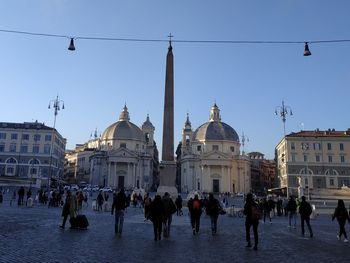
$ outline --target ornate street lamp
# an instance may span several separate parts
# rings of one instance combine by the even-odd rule
[[[51,109],[51,106],[54,110],[54,122],[52,131],[51,136],[50,156],[49,163],[48,185],[48,190],[50,190],[50,186],[52,174],[52,159],[54,140],[56,120],[57,115],[59,111],[64,109],[64,101],[59,99],[58,94],[56,98],[57,99],[49,101],[48,109]]]

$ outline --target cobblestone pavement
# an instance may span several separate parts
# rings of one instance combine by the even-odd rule
[[[11,206],[6,202],[0,205],[0,262],[126,262],[269,262],[350,262],[350,243],[346,243],[336,240],[338,228],[337,222],[331,222],[330,215],[321,215],[311,222],[315,235],[313,239],[300,237],[300,225],[295,229],[287,229],[287,217],[274,217],[272,224],[259,224],[260,243],[258,251],[246,248],[244,225],[244,219],[226,216],[220,216],[219,220],[218,233],[215,237],[211,235],[209,218],[202,215],[200,234],[193,237],[187,211],[180,217],[174,216],[170,237],[159,241],[153,241],[153,229],[150,222],[144,222],[142,209],[130,207],[126,212],[122,237],[115,237],[114,232],[114,217],[108,212],[99,212],[92,211],[91,207],[83,209],[83,213],[87,215],[90,225],[88,230],[62,230],[58,227],[61,222],[61,208],[49,208],[42,206],[36,206],[31,208]],[[349,224],[347,230],[350,235]]]

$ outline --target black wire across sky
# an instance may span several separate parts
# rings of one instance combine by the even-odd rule
[[[104,37],[78,36],[73,36],[54,34],[42,33],[23,31],[0,29],[0,32],[5,33],[20,34],[32,36],[36,36],[58,38],[65,38],[70,39],[70,44],[68,49],[72,51],[75,50],[74,40],[88,40],[111,41],[139,42],[166,42],[170,41],[173,43],[191,43],[214,44],[305,44],[304,56],[311,56],[308,45],[311,44],[318,44],[335,43],[350,42],[350,39],[331,39],[319,40],[297,41],[285,41],[263,40],[204,40],[174,39],[171,38],[175,37],[170,34],[168,37],[170,39],[158,39],[136,38],[126,38]]]

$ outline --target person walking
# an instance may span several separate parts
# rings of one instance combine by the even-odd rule
[[[77,204],[76,200],[75,195],[72,194],[70,190],[68,190],[64,205],[63,206],[62,212],[61,216],[63,217],[62,225],[61,223],[60,228],[64,229],[68,216],[70,216],[70,219],[75,218],[77,214]]]
[[[164,220],[165,216],[165,209],[160,195],[156,195],[150,206],[150,212],[148,218],[152,221],[153,225],[154,233],[154,241],[161,240],[162,228],[162,224]]]
[[[200,219],[202,212],[202,203],[200,199],[199,201],[198,194],[194,194],[194,199],[190,198],[187,205],[190,213],[191,223],[193,234],[194,235],[198,234],[199,232],[200,223]]]
[[[10,201],[10,206],[11,206],[13,205],[11,204],[16,202],[16,190],[14,190],[12,196],[12,197]]]
[[[291,195],[286,208],[288,212],[288,227],[290,228],[292,223],[292,219],[294,219],[294,228],[296,228],[296,218],[297,204],[293,196],[292,197]]]
[[[172,221],[172,216],[176,211],[176,207],[172,199],[170,198],[170,194],[167,192],[165,192],[163,197],[162,200],[165,210],[165,216],[163,224],[163,236],[165,237],[169,237],[170,233],[170,229]]]
[[[128,205],[127,197],[126,196],[123,189],[122,189],[114,196],[112,205],[111,214],[113,215],[115,209],[115,235],[121,236],[123,227],[124,217],[124,211],[125,209]]]
[[[210,216],[211,221],[211,225],[212,235],[215,235],[217,232],[217,224],[219,213],[222,208],[220,205],[220,202],[215,198],[214,197],[213,193],[209,193],[209,198],[206,206],[206,210],[207,214]]]
[[[259,219],[261,219],[261,210],[259,206],[253,199],[253,195],[249,192],[246,197],[246,202],[244,208],[244,215],[246,215],[246,219],[245,223],[247,247],[251,247],[250,234],[250,230],[252,226],[253,228],[254,240],[254,245],[253,249],[258,251],[258,229]]]
[[[339,226],[339,234],[337,235],[337,239],[340,240],[341,240],[341,236],[344,235],[344,242],[348,242],[347,234],[345,228],[345,224],[347,219],[350,225],[350,219],[349,214],[346,208],[345,207],[344,201],[341,199],[339,199],[338,202],[337,206],[332,217],[332,221],[336,218],[338,222]]]
[[[177,210],[177,216],[182,216],[183,214],[182,209],[182,205],[183,207],[182,202],[183,202],[182,199],[181,195],[178,195],[177,199],[176,197],[175,203]]]
[[[310,216],[312,212],[312,208],[311,206],[306,200],[305,196],[302,196],[301,199],[302,200],[299,206],[299,213],[301,217],[301,226],[302,236],[306,235],[305,234],[304,225],[306,221],[307,226],[309,230],[310,235],[311,239],[313,236],[313,232],[310,223]]]
[[[266,217],[267,216],[268,216],[270,224],[272,223],[271,216],[270,212],[271,212],[270,204],[269,203],[265,197],[262,201],[261,206],[262,204],[263,214],[263,222],[265,225]]]
[[[150,198],[149,193],[146,193],[144,197],[144,213],[145,221],[149,220],[148,219],[148,217],[150,213],[150,209],[152,201],[151,196]]]
[[[18,206],[19,206],[23,205],[24,201],[25,190],[23,186],[22,185],[18,191]]]
[[[97,202],[98,212],[101,211],[101,212],[103,211],[103,207],[104,199],[102,195],[102,191],[100,191],[97,197],[97,201],[96,199]]]

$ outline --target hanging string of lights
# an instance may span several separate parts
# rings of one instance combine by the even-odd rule
[[[180,40],[174,40],[170,39],[173,37],[171,34],[168,36],[169,40],[161,39],[153,39],[131,38],[123,38],[101,37],[96,37],[78,36],[74,37],[65,35],[52,34],[31,32],[23,31],[12,30],[0,29],[0,32],[7,33],[20,34],[36,36],[48,37],[65,38],[70,39],[68,50],[73,51],[75,50],[74,40],[89,40],[112,41],[140,42],[166,42],[170,41],[173,43],[193,43],[216,44],[304,44],[304,56],[310,56],[311,54],[309,47],[309,44],[339,43],[344,42],[350,42],[350,39],[321,40],[303,41],[271,41],[249,40]]]

